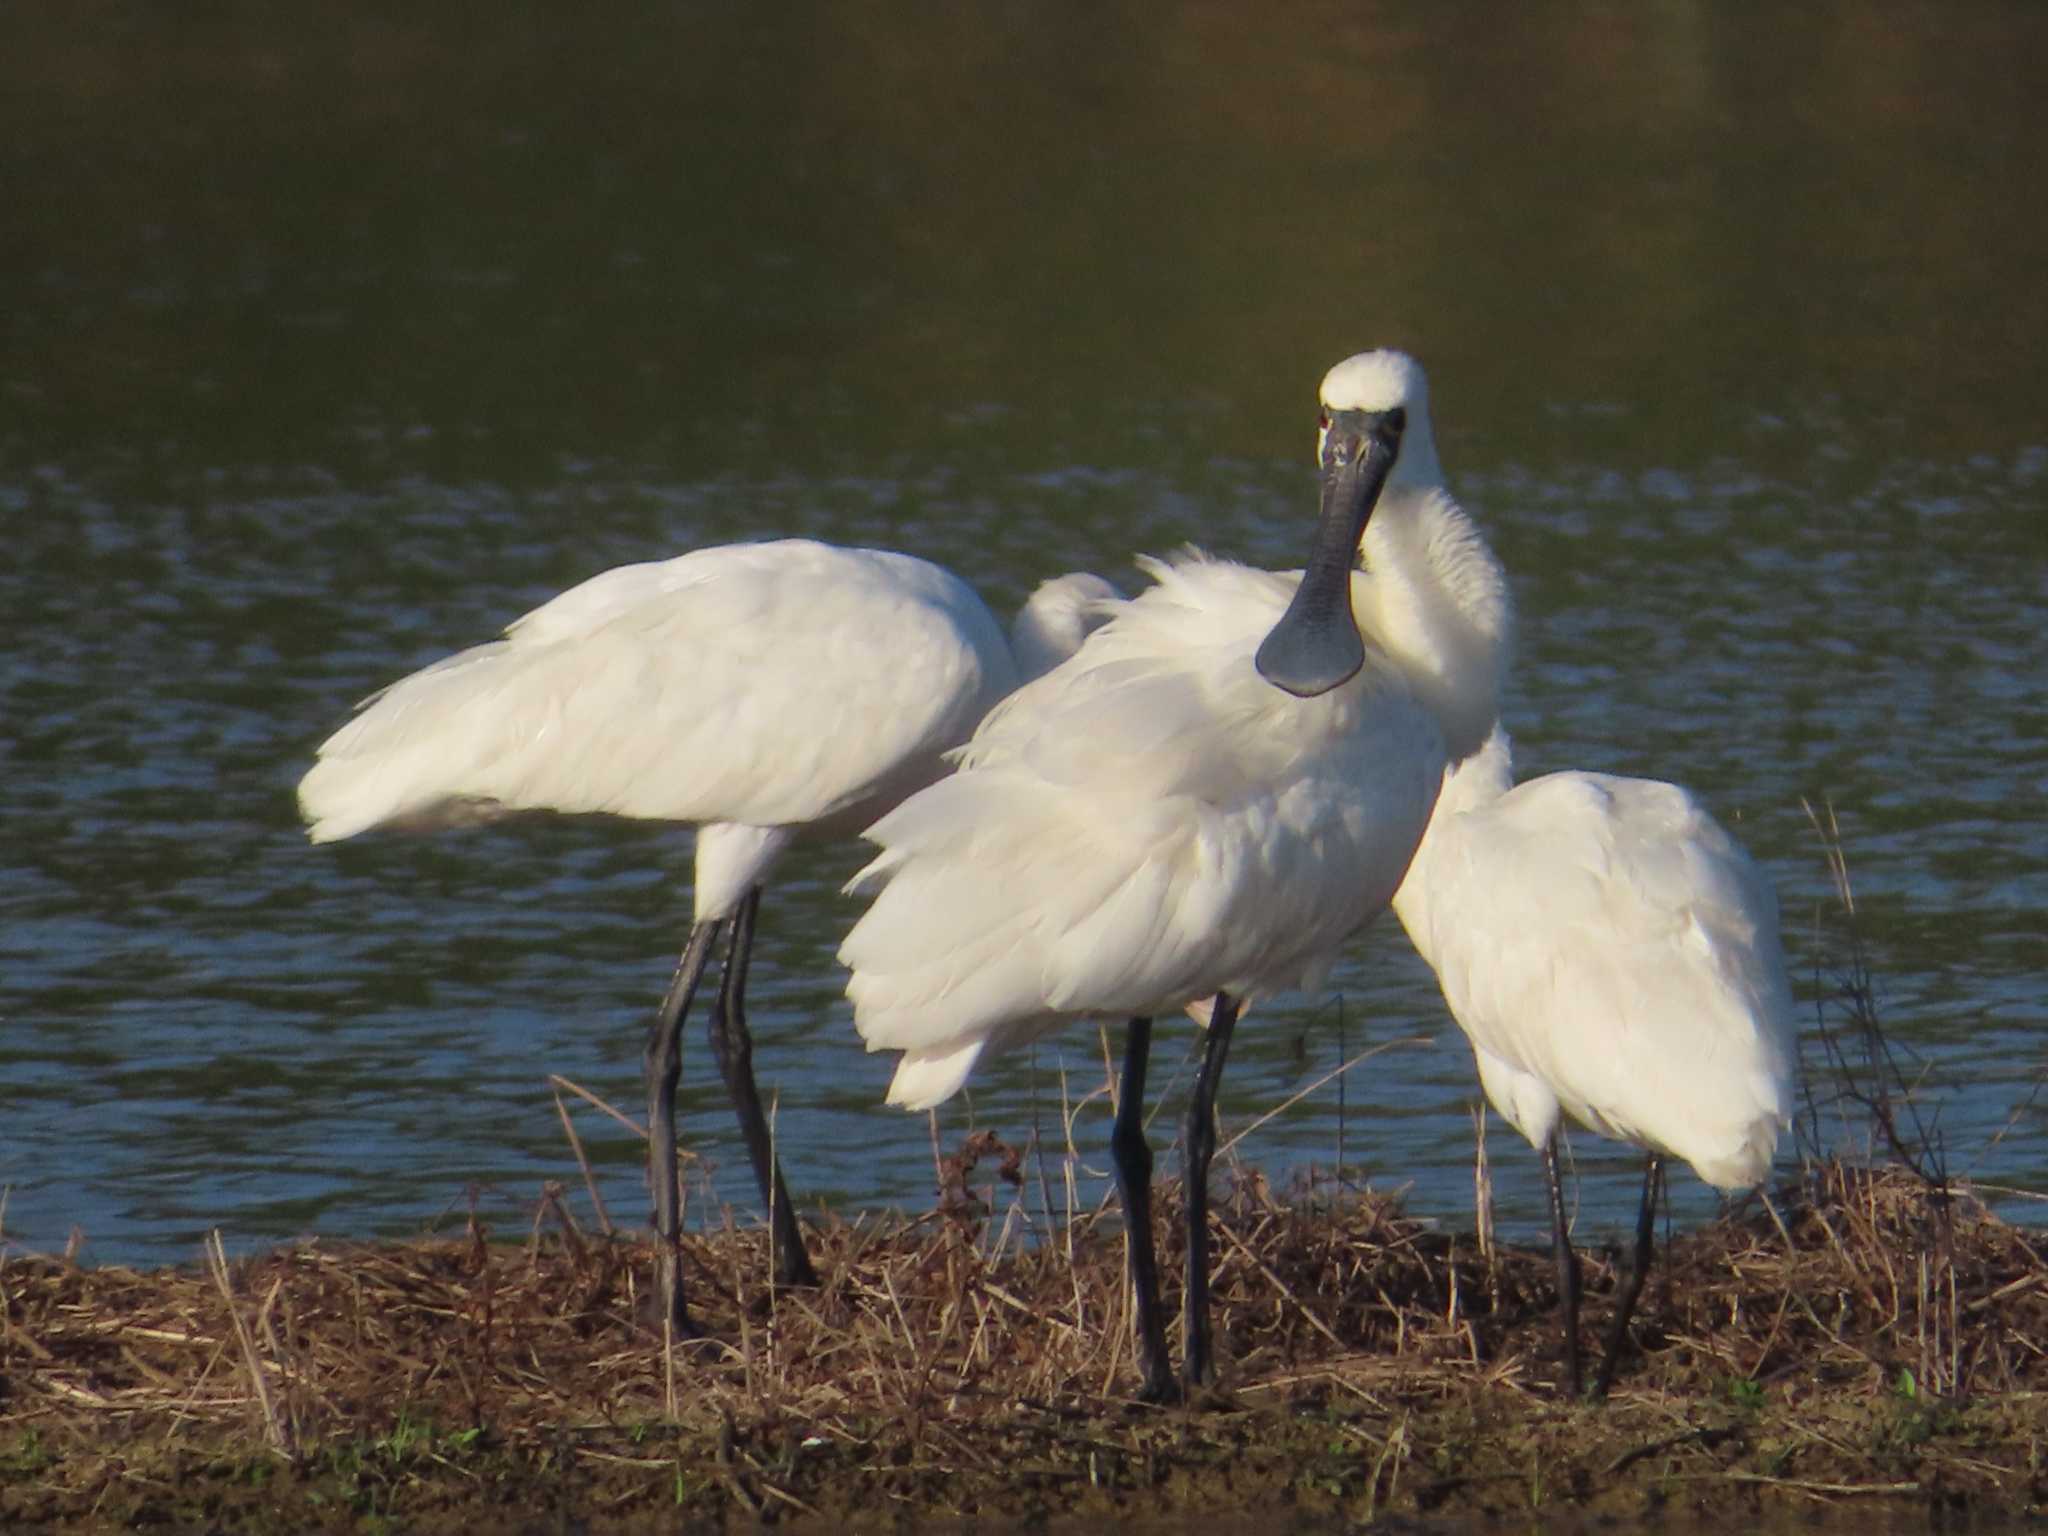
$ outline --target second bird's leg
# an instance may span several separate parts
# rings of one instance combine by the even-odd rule
[[[1560,1312],[1563,1326],[1564,1362],[1571,1398],[1576,1399],[1583,1389],[1578,1334],[1580,1275],[1576,1255],[1571,1245],[1558,1166],[1558,1135],[1554,1130],[1541,1152],[1552,1217]]]
[[[669,989],[649,1027],[642,1059],[648,1099],[648,1177],[653,1200],[652,1222],[656,1239],[658,1293],[663,1316],[676,1336],[694,1336],[696,1331],[688,1315],[680,1267],[679,1188],[676,1158],[675,1095],[680,1073],[680,1034],[721,924],[717,919],[693,926]]]
[[[1179,1395],[1168,1361],[1159,1304],[1156,1254],[1150,1204],[1153,1157],[1144,1130],[1145,1081],[1152,1027],[1151,1018],[1134,1018],[1128,1022],[1118,1104],[1111,1139],[1116,1178],[1125,1221],[1129,1276],[1134,1297],[1134,1328],[1139,1369],[1142,1379],[1141,1400],[1167,1403]]]
[[[1609,1391],[1620,1353],[1627,1335],[1627,1324],[1643,1287],[1652,1255],[1655,1215],[1662,1188],[1663,1160],[1657,1153],[1649,1153],[1637,1226],[1635,1251],[1631,1271],[1618,1297],[1607,1348],[1591,1395],[1596,1399],[1604,1398]]]
[[[817,1286],[818,1280],[804,1247],[796,1216],[775,1155],[771,1132],[760,1101],[752,1066],[752,1043],[744,1012],[744,992],[762,890],[751,887],[736,910],[716,1008],[710,1023],[710,1043],[738,1119],[763,1200],[769,1208],[773,1271],[777,1285]]]
[[[1208,1175],[1215,1148],[1214,1104],[1238,1012],[1237,1000],[1218,992],[1205,1039],[1203,1055],[1191,1096],[1183,1137],[1183,1177],[1187,1230],[1187,1245],[1182,1325],[1183,1345],[1182,1382],[1189,1391],[1214,1378],[1208,1311],[1209,1288]]]

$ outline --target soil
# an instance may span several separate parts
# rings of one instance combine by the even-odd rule
[[[1273,1518],[1751,1521],[1768,1511],[2010,1520],[2048,1508],[2048,1280],[2034,1234],[1996,1219],[1962,1187],[1937,1188],[1908,1173],[1831,1163],[1672,1242],[1651,1273],[1611,1400],[1592,1404],[1563,1395],[1550,1255],[1432,1231],[1386,1199],[1282,1200],[1246,1175],[1214,1212],[1215,1310],[1223,1382],[1188,1405],[1136,1403],[1120,1231],[1102,1217],[1031,1235],[961,1186],[926,1217],[811,1223],[820,1288],[776,1293],[766,1283],[765,1235],[729,1226],[686,1243],[692,1306],[706,1336],[664,1346],[646,1293],[652,1258],[644,1243],[582,1235],[563,1218],[524,1245],[495,1244],[479,1226],[459,1240],[370,1246],[306,1242],[237,1263],[143,1272],[23,1255],[0,1258],[0,1531],[591,1531],[768,1524],[869,1529],[927,1522]],[[1618,1273],[1614,1255],[1588,1251],[1583,1351],[1598,1360]],[[1177,1261],[1179,1207],[1169,1186],[1159,1212],[1163,1265]]]

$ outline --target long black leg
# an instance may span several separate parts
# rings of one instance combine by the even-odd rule
[[[1183,1178],[1187,1226],[1187,1247],[1183,1315],[1183,1384],[1189,1391],[1214,1378],[1209,1320],[1208,1175],[1215,1148],[1214,1102],[1238,1013],[1237,1000],[1218,992],[1204,1043],[1204,1053],[1191,1096],[1183,1136]]]
[[[1142,1377],[1141,1400],[1168,1403],[1179,1396],[1168,1361],[1159,1301],[1157,1270],[1150,1198],[1153,1156],[1144,1132],[1145,1083],[1152,1029],[1151,1018],[1133,1018],[1128,1024],[1117,1111],[1111,1137],[1111,1148],[1126,1227],[1129,1275],[1134,1295],[1136,1348]]]
[[[752,1043],[744,1012],[744,995],[761,893],[759,886],[750,889],[736,910],[716,1009],[710,1024],[710,1043],[742,1131],[763,1200],[769,1208],[772,1258],[776,1284],[816,1286],[818,1282],[805,1250],[793,1207],[776,1159],[770,1129],[760,1101],[752,1066]]]
[[[1541,1151],[1552,1216],[1560,1312],[1563,1326],[1564,1360],[1571,1398],[1576,1399],[1583,1389],[1578,1334],[1580,1290],[1580,1274],[1576,1255],[1570,1243],[1564,1200],[1557,1166],[1558,1136],[1554,1130]]]
[[[691,932],[669,988],[650,1026],[642,1058],[648,1098],[648,1176],[653,1198],[652,1222],[656,1238],[658,1290],[662,1310],[676,1336],[694,1336],[697,1331],[689,1319],[680,1268],[679,1201],[674,1105],[680,1070],[680,1034],[722,922],[716,920],[697,924]]]
[[[1604,1398],[1609,1391],[1620,1353],[1627,1336],[1627,1324],[1642,1290],[1652,1255],[1655,1216],[1663,1181],[1663,1158],[1652,1151],[1647,1158],[1644,1183],[1638,1219],[1633,1265],[1617,1302],[1606,1352],[1592,1392],[1595,1400]]]

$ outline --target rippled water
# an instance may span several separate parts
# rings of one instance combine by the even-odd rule
[[[1525,773],[1572,765],[1677,778],[1700,791],[1776,878],[1805,999],[1838,956],[1807,798],[1838,814],[1887,1023],[1920,1054],[1952,1164],[1991,1182],[2048,1191],[2041,978],[2048,965],[2048,426],[2038,200],[2011,195],[2041,155],[2019,63],[2048,24],[2021,8],[1941,23],[1909,7],[1804,12],[1763,59],[1709,12],[1516,30],[1403,6],[1330,12],[1289,41],[1224,8],[1189,6],[1158,28],[1133,11],[919,26],[806,11],[801,52],[731,16],[617,35],[532,20],[482,38],[311,7],[288,35],[108,11],[0,49],[0,155],[18,198],[0,260],[11,303],[0,328],[0,603],[10,639],[0,739],[0,1177],[10,1240],[59,1247],[76,1226],[100,1260],[181,1260],[213,1224],[235,1241],[415,1232],[479,1185],[501,1230],[526,1220],[540,1182],[576,1173],[544,1079],[557,1072],[630,1110],[645,1014],[666,979],[689,910],[687,833],[566,819],[309,849],[290,786],[354,700],[604,567],[737,537],[800,532],[930,554],[1010,604],[1044,573],[1085,565],[1131,584],[1130,554],[1188,541],[1266,564],[1298,562],[1313,495],[1306,464],[1316,377],[1346,351],[1396,341],[1431,366],[1446,470],[1514,573],[1525,647],[1509,713]],[[1242,1127],[1368,1044],[1415,1036],[1250,1133],[1239,1154],[1279,1181],[1337,1161],[1451,1224],[1471,1220],[1470,1059],[1393,925],[1361,939],[1324,998],[1282,1000],[1249,1020],[1226,1081],[1226,1120]],[[796,855],[766,905],[751,1010],[793,1189],[848,1207],[929,1200],[929,1130],[878,1105],[889,1065],[856,1049],[831,955],[855,908],[835,893],[856,852]],[[942,1120],[1062,1147],[1061,1108],[1101,1086],[1101,1047],[1084,1031],[989,1069]],[[743,1156],[702,1048],[691,1042],[683,1136],[717,1197],[753,1209]],[[1627,1155],[1580,1137],[1581,1208],[1596,1229],[1620,1225],[1635,1195]],[[637,1143],[577,1110],[616,1219],[640,1219]],[[1502,1221],[1536,1229],[1535,1161],[1493,1124]],[[1074,1123],[1084,1165],[1106,1169],[1099,1095]],[[1177,1106],[1179,1036],[1155,1081]],[[1682,1217],[1712,1207],[1683,1179]]]

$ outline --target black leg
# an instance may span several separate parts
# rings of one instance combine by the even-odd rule
[[[770,1129],[760,1101],[752,1066],[752,1043],[744,1012],[744,993],[761,893],[758,885],[748,891],[736,911],[717,1004],[710,1026],[710,1044],[738,1119],[763,1200],[769,1208],[773,1268],[777,1285],[817,1286],[818,1281],[805,1250],[792,1204],[775,1156]]]
[[[1642,1290],[1652,1255],[1655,1214],[1662,1189],[1663,1159],[1654,1152],[1648,1155],[1637,1227],[1635,1251],[1631,1271],[1618,1298],[1606,1352],[1592,1392],[1595,1400],[1604,1398],[1609,1391],[1620,1353],[1627,1336],[1627,1324]]]
[[[1563,1195],[1557,1165],[1558,1136],[1554,1131],[1541,1152],[1552,1215],[1560,1314],[1563,1326],[1564,1360],[1571,1398],[1576,1399],[1581,1395],[1582,1381],[1578,1334],[1580,1275],[1576,1256],[1570,1242]]]
[[[1218,993],[1204,1043],[1204,1052],[1187,1113],[1183,1142],[1183,1177],[1187,1225],[1187,1247],[1183,1315],[1183,1385],[1190,1391],[1214,1378],[1209,1320],[1208,1175],[1215,1148],[1214,1102],[1238,1013],[1238,1003],[1226,994]]]
[[[1128,1023],[1118,1105],[1110,1142],[1126,1227],[1129,1274],[1135,1301],[1135,1334],[1139,1368],[1143,1381],[1139,1397],[1148,1402],[1171,1402],[1179,1396],[1168,1362],[1159,1302],[1157,1268],[1150,1199],[1153,1156],[1143,1129],[1145,1084],[1152,1025],[1150,1018],[1134,1018]]]
[[[648,1097],[648,1175],[653,1198],[652,1224],[656,1235],[658,1291],[663,1312],[676,1336],[696,1335],[688,1315],[680,1267],[679,1232],[679,1196],[674,1109],[675,1093],[680,1073],[680,1034],[721,924],[714,920],[693,927],[669,989],[649,1028],[642,1060]]]

